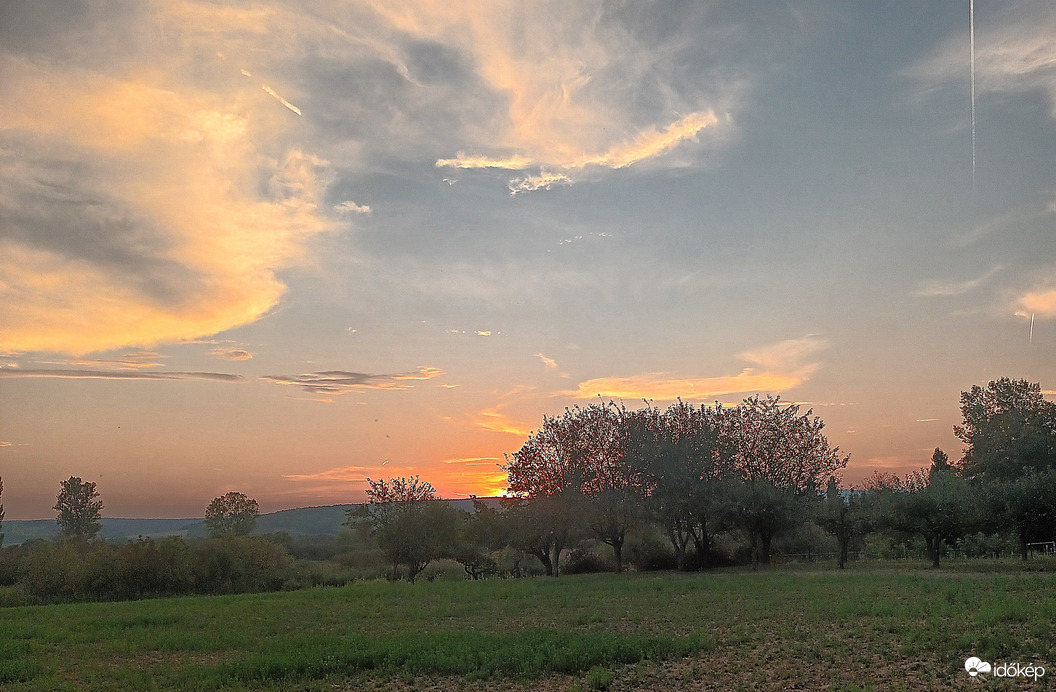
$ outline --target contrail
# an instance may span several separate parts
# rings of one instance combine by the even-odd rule
[[[974,0],[969,0],[970,38],[970,65],[971,73],[970,77],[971,105],[971,127],[972,149],[972,171],[973,193],[976,188],[976,98],[975,75],[975,49],[974,26]]]
[[[1029,334],[1028,343],[1032,343],[1032,338],[1034,322],[1035,315],[1033,312],[1031,315],[1030,329]]]
[[[260,85],[269,95],[273,96],[284,106],[290,110],[300,115],[302,111],[278,94],[272,89],[266,85]]]

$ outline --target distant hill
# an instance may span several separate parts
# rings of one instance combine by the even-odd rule
[[[291,509],[260,515],[254,534],[285,532],[293,536],[314,535],[337,535],[346,518],[347,512],[358,505],[352,504],[337,505]],[[143,519],[103,518],[101,536],[108,540],[135,539],[141,537],[181,536],[188,537],[205,537],[204,520],[200,518],[172,519]],[[4,520],[0,529],[4,534],[4,545],[16,545],[30,540],[54,538],[59,533],[55,520]],[[446,501],[458,509],[469,512],[473,511],[472,499],[456,499]],[[501,498],[479,498],[490,506],[497,507]]]

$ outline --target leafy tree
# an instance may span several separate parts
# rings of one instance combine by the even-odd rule
[[[933,466],[929,469],[925,468],[909,474],[903,478],[875,476],[871,491],[878,495],[885,526],[903,534],[922,536],[925,542],[927,554],[934,568],[939,568],[943,541],[950,542],[963,535],[974,520],[974,506],[970,487],[966,481],[951,470]]]
[[[250,534],[255,527],[259,513],[258,503],[241,492],[229,492],[224,495],[213,499],[205,510],[205,527],[209,537],[216,538],[227,536],[245,536]]]
[[[57,517],[61,537],[74,540],[85,541],[95,537],[101,529],[100,517],[103,504],[99,497],[95,482],[84,482],[81,478],[72,476],[68,479],[61,482],[56,505],[52,508],[58,512]]]
[[[694,545],[701,560],[710,553],[717,496],[715,484],[720,475],[718,464],[719,434],[718,413],[701,405],[699,409],[680,401],[665,412],[655,408],[642,409],[631,414],[626,420],[625,451],[636,477],[646,510],[663,530],[674,550],[678,569],[687,569],[689,548]]]
[[[407,566],[407,579],[413,583],[417,576],[434,560],[453,553],[458,530],[459,512],[445,502],[436,499],[434,486],[414,476],[409,478],[394,478],[389,481],[368,479],[367,503],[349,511],[346,525],[361,525],[373,536],[392,564],[391,580],[399,578],[399,566]]]
[[[618,507],[606,506],[612,496],[602,493],[613,488],[625,488],[629,482],[620,451],[620,428],[621,410],[612,405],[592,404],[587,407],[566,409],[561,417],[545,417],[539,430],[533,433],[517,452],[507,456],[508,490],[518,501],[507,505],[525,521],[516,536],[523,550],[539,558],[550,576],[559,576],[561,554],[586,522],[586,515],[591,508],[600,509],[601,516],[595,516],[595,525],[603,540],[614,546],[621,546],[628,528]]]
[[[768,395],[765,400],[756,395],[734,408],[721,410],[723,465],[743,482],[732,487],[732,503],[727,503],[729,520],[746,531],[760,551],[760,562],[769,565],[772,540],[779,533],[807,516],[808,505],[816,498],[821,485],[847,465],[848,457],[840,455],[838,447],[831,447],[823,433],[824,423],[809,410],[801,416],[797,405],[782,406],[779,399]]]
[[[991,382],[984,388],[977,385],[961,393],[962,425],[955,426],[954,431],[967,446],[959,466],[962,475],[971,479],[981,481],[1014,479],[1031,471],[1056,467],[1056,405],[1044,399],[1039,384],[1026,381],[1003,378]]]
[[[462,565],[468,577],[477,580],[497,570],[494,554],[508,545],[510,531],[507,519],[502,512],[496,510],[474,497],[473,500],[474,512],[470,514],[465,512],[459,527],[459,531],[453,555],[454,559]]]
[[[1020,556],[1026,561],[1029,555],[1028,544],[1033,541],[1050,540],[1056,533],[1056,469],[1046,469],[1041,471],[1032,471],[1009,482],[992,482],[986,485],[987,506],[995,526],[1013,530],[1019,543]]]
[[[839,489],[836,478],[832,476],[828,483],[819,518],[821,527],[836,538],[839,550],[838,563],[840,569],[844,569],[847,561],[851,544],[856,538],[867,532],[869,524],[867,510],[863,503],[860,492],[852,490],[845,498]]]

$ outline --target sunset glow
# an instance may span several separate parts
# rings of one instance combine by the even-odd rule
[[[73,474],[97,483],[108,517],[198,517],[212,498],[236,490],[258,500],[262,511],[363,501],[367,478],[419,475],[445,498],[502,494],[505,462],[546,416],[602,398],[634,408],[682,400],[712,405],[770,392],[823,418],[830,441],[851,456],[843,482],[853,484],[876,470],[901,473],[927,465],[935,446],[959,460],[962,446],[954,436],[960,391],[1006,375],[1056,389],[1056,16],[1049,1],[979,4],[975,10],[975,121],[971,116],[967,13],[961,4],[884,6],[840,1],[752,7],[735,2],[634,4],[431,1],[311,2],[311,11],[283,0],[253,0],[231,7],[201,0],[157,0],[119,7],[87,1],[75,14],[50,3],[15,2],[0,11],[0,470],[7,519],[50,518],[59,482]]]

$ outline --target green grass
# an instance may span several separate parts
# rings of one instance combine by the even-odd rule
[[[533,686],[540,677],[561,688],[614,689],[682,687],[703,681],[728,689],[787,689],[794,681],[810,688],[841,690],[942,688],[967,681],[962,662],[971,654],[990,661],[1016,661],[1056,667],[1049,657],[1056,648],[1056,573],[989,570],[963,563],[938,571],[862,566],[842,572],[809,567],[685,574],[590,575],[546,579],[419,583],[366,582],[339,588],[284,593],[0,609],[0,690],[103,690],[354,689],[367,685],[416,687],[423,679],[450,688],[488,684]]]

